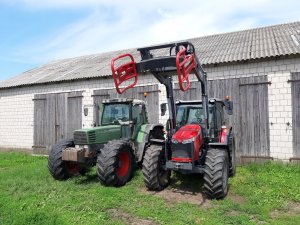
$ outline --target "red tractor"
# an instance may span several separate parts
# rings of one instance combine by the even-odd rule
[[[125,54],[111,60],[111,67],[115,85],[118,93],[121,94],[128,89],[136,85],[138,81],[138,74],[143,73],[152,73],[156,79],[166,87],[168,107],[164,104],[161,105],[162,116],[168,108],[169,114],[169,118],[166,125],[166,136],[165,140],[157,139],[151,139],[143,158],[143,174],[146,187],[150,190],[160,191],[170,183],[171,170],[184,174],[197,173],[204,174],[204,191],[207,197],[214,199],[220,199],[225,197],[228,191],[228,177],[234,174],[235,168],[235,158],[234,141],[232,127],[225,124],[225,111],[231,116],[233,106],[231,101],[227,98],[225,101],[214,98],[208,99],[207,94],[207,77],[196,55],[194,46],[189,41],[148,47],[138,49],[141,55],[141,61],[137,64],[131,55]],[[179,87],[183,91],[187,91],[190,86],[189,74],[194,73],[201,86],[202,100],[175,102],[173,94],[173,75],[177,73]],[[168,56],[154,56],[155,54],[164,52],[165,50],[169,50]]]

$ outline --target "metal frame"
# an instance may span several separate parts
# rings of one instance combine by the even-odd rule
[[[167,97],[171,128],[170,129],[170,135],[173,135],[175,133],[176,121],[176,109],[174,97],[173,92],[173,79],[169,72],[177,72],[176,61],[176,56],[171,54],[174,48],[177,55],[182,47],[186,48],[186,53],[195,55],[196,62],[195,67],[193,71],[201,85],[202,99],[203,109],[204,107],[205,128],[207,131],[208,127],[208,97],[206,93],[207,91],[207,75],[200,64],[199,60],[195,54],[195,49],[193,45],[189,42],[179,42],[177,43],[167,44],[147,47],[138,49],[141,55],[142,60],[138,63],[136,63],[136,69],[137,73],[143,73],[148,72],[152,73],[159,82],[165,86],[167,94]],[[158,57],[154,58],[150,51],[155,50],[163,49],[165,48],[169,48],[169,56]],[[205,139],[207,139],[207,134],[205,134]]]

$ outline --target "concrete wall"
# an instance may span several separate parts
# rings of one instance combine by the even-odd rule
[[[246,62],[208,67],[205,68],[208,74],[208,79],[219,79],[231,77],[246,77],[253,76],[268,75],[268,79],[273,83],[269,87],[269,107],[270,129],[270,149],[272,157],[286,160],[292,156],[292,128],[286,125],[287,122],[292,122],[291,93],[290,85],[286,82],[290,77],[290,72],[300,72],[300,58],[289,59],[280,59],[267,61],[251,62]],[[33,125],[34,103],[32,100],[35,94],[44,93],[54,93],[79,90],[83,90],[83,107],[89,107],[89,113],[93,111],[93,90],[104,88],[113,88],[113,82],[111,78],[104,78],[97,80],[75,81],[71,82],[54,84],[40,85],[18,88],[6,89],[0,90],[0,148],[30,148],[33,144]],[[139,85],[150,85],[157,82],[151,75],[142,75],[139,79]],[[93,121],[93,116],[91,113],[86,118],[83,114],[83,127],[90,127]],[[159,102],[166,102],[166,93],[163,85],[160,85],[161,92]],[[160,118],[160,122],[165,124],[168,115]]]

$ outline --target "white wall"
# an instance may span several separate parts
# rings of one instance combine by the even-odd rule
[[[89,113],[87,117],[82,114],[82,127],[90,127],[93,122],[93,98],[91,95],[93,94],[93,90],[103,88],[114,88],[112,78],[104,78],[104,79],[83,81],[79,81],[64,83],[41,85],[0,90],[0,148],[31,148],[33,145],[34,101],[33,103],[34,94],[55,93],[80,90],[83,90],[83,107],[89,107]],[[139,85],[149,85],[155,83],[155,79],[151,76],[147,75],[147,76],[144,75],[139,78]]]
[[[294,59],[279,59],[270,61],[246,63],[247,62],[238,63],[231,65],[222,65],[209,67],[205,68],[208,74],[208,79],[219,79],[231,77],[251,76],[268,75],[268,79],[273,83],[269,87],[269,114],[270,120],[273,124],[270,128],[271,156],[281,159],[287,159],[292,156],[292,133],[290,128],[285,126],[287,121],[292,122],[290,85],[286,82],[290,77],[290,72],[300,72],[300,58]],[[66,83],[50,84],[0,90],[0,148],[31,148],[33,144],[33,126],[34,104],[32,100],[35,94],[44,93],[55,93],[68,91],[83,90],[83,107],[89,107],[89,113],[93,111],[93,101],[92,94],[94,89],[107,88],[114,88],[112,78],[103,78],[98,80],[76,81]],[[139,85],[149,85],[157,83],[155,79],[152,75],[143,75],[139,77]],[[83,127],[90,127],[93,121],[93,116],[91,113],[86,118],[83,114]],[[166,93],[163,85],[159,84],[161,92],[159,99],[159,103],[166,102]],[[160,119],[161,123],[166,124],[167,115]],[[279,102],[274,100],[280,99]]]

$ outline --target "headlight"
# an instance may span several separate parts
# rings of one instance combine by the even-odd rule
[[[178,144],[178,141],[175,139],[171,139],[171,142],[175,144]]]
[[[187,144],[193,142],[195,139],[195,137],[188,139],[182,141],[182,144]]]

